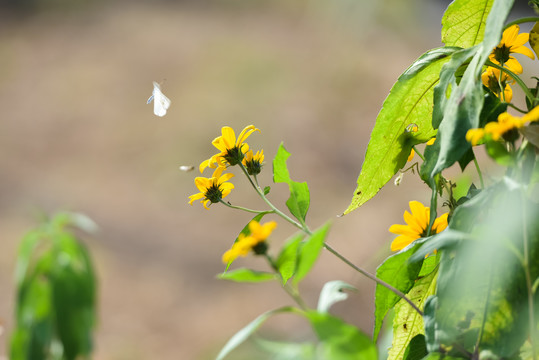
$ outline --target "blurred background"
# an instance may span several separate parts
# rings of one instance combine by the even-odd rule
[[[197,203],[190,207],[187,196],[198,192],[192,181],[199,173],[178,171],[179,165],[196,165],[216,152],[210,142],[226,124],[239,131],[251,123],[261,129],[247,140],[253,149],[264,149],[267,165],[260,178],[263,185],[271,185],[271,161],[281,141],[292,155],[288,162],[293,180],[309,182],[312,199],[308,222],[313,229],[330,219],[334,222],[328,242],[355,263],[372,271],[388,253],[392,236],[387,230],[391,224],[400,222],[410,199],[428,202],[429,193],[417,177],[407,173],[400,187],[389,185],[362,208],[338,219],[350,202],[374,120],[393,82],[422,52],[440,45],[440,20],[448,1],[414,0],[302,0],[104,1],[0,0],[0,230],[2,246],[0,253],[0,320],[3,330],[0,336],[0,355],[5,356],[13,319],[14,292],[13,275],[17,247],[22,235],[37,225],[40,214],[68,210],[85,213],[101,227],[99,233],[83,238],[91,251],[99,278],[99,318],[94,359],[211,359],[235,332],[264,311],[292,303],[276,284],[247,285],[218,281],[215,276],[224,269],[220,259],[251,216],[215,205],[207,212]],[[353,272],[329,253],[323,253],[312,273],[300,285],[307,301],[314,308],[324,282],[340,279],[359,288],[347,301],[334,306],[334,313],[372,334],[374,284]],[[262,326],[261,333],[272,339],[305,341],[313,337],[307,322],[282,315]],[[152,91],[152,81],[162,82],[162,91],[173,101],[167,116],[158,119],[146,102]],[[236,188],[228,198],[233,204],[259,208],[263,206],[240,175],[234,181]],[[276,249],[295,230],[282,221],[272,240]],[[288,188],[280,184],[272,187],[271,198],[284,209]],[[248,343],[229,358],[234,359],[256,359]],[[266,269],[262,260],[250,258],[238,260],[238,265]]]

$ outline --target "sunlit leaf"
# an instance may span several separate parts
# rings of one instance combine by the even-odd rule
[[[217,275],[219,279],[227,280],[237,282],[246,282],[253,283],[269,281],[276,279],[276,275],[273,273],[257,271],[245,268],[240,268]]]
[[[415,310],[402,298],[395,306],[395,314],[393,320],[393,339],[392,346],[388,354],[388,360],[402,359],[408,346],[413,338],[417,335],[424,334],[423,317]],[[435,293],[436,287],[437,271],[433,271],[428,275],[417,280],[413,287],[406,295],[421,311],[427,298]]]
[[[454,46],[464,48],[471,47],[480,43],[483,39],[487,17],[493,4],[494,0],[456,0],[451,3],[446,10],[442,19],[442,42],[447,46]]]
[[[357,181],[358,186],[355,191],[350,206],[343,212],[346,214],[357,208],[373,197],[405,164],[413,146],[417,144],[426,142],[436,134],[431,123],[433,89],[438,82],[441,66],[449,60],[448,56],[454,52],[455,48],[433,49],[422,56],[407,70],[402,74],[394,85],[385,101],[376,121],[369,143],[362,168]],[[411,125],[418,127],[416,132],[406,130]]]

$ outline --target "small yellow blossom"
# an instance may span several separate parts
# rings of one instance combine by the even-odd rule
[[[503,92],[502,101],[507,102],[511,102],[513,94],[512,89],[508,84],[512,84],[516,81],[510,77],[504,72],[502,72],[498,69],[492,67],[488,67],[482,74],[481,77],[483,84],[487,87],[498,97],[500,97],[501,89],[504,88]]]
[[[249,235],[243,234],[243,233],[239,235],[237,240],[228,251],[225,252],[222,257],[222,263],[228,264],[233,261],[238,257],[246,257],[252,249],[256,254],[264,254],[267,249],[265,245],[265,242],[277,225],[275,221],[268,222],[262,225],[257,221],[252,220],[248,225],[249,231]]]
[[[234,174],[228,173],[223,175],[222,172],[226,169],[222,167],[218,167],[214,172],[211,178],[199,177],[195,178],[195,184],[200,192],[196,194],[189,196],[190,200],[189,202],[192,206],[193,202],[200,199],[206,209],[209,209],[209,204],[219,202],[229,194],[234,187],[232,183],[226,182],[235,175]]]
[[[511,130],[522,128],[531,122],[539,121],[539,105],[521,117],[514,116],[506,112],[503,113],[498,116],[498,121],[487,123],[484,128],[472,129],[468,130],[466,136],[466,140],[474,146],[476,145],[485,138],[489,138],[495,141],[499,140],[505,133]]]
[[[245,154],[242,164],[244,165],[247,170],[248,174],[252,175],[256,175],[260,173],[263,165],[264,157],[263,150],[258,151],[254,155],[252,150],[248,150]]]
[[[501,40],[497,47],[494,48],[489,57],[491,61],[501,66],[506,67],[514,73],[520,75],[523,71],[522,67],[520,64],[515,58],[510,55],[513,53],[517,53],[525,55],[532,59],[536,58],[531,50],[524,46],[529,40],[529,33],[523,33],[519,34],[520,29],[518,25],[512,25],[503,32]]]
[[[222,127],[222,135],[214,139],[212,143],[220,152],[214,155],[210,158],[201,163],[199,167],[201,174],[206,167],[215,168],[218,166],[223,167],[236,165],[242,162],[244,155],[249,149],[249,145],[244,142],[254,131],[261,131],[252,125],[249,125],[243,129],[237,138],[234,131],[231,127],[227,126]]]
[[[411,212],[405,211],[404,218],[406,225],[396,224],[392,225],[389,229],[389,231],[400,236],[394,239],[391,245],[391,251],[397,251],[403,249],[415,240],[427,235],[427,230],[430,220],[430,208],[425,206],[417,201],[410,201],[409,204]],[[444,230],[448,224],[448,212],[435,219],[432,229],[432,234],[437,234]]]

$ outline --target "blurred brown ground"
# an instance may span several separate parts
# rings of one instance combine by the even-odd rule
[[[293,180],[309,182],[312,198],[308,222],[313,229],[331,218],[333,225],[328,242],[354,262],[372,271],[389,250],[389,225],[402,221],[402,213],[412,198],[427,202],[428,194],[418,179],[408,174],[399,188],[391,185],[362,208],[343,218],[335,218],[349,205],[374,120],[389,89],[400,73],[423,52],[439,45],[439,22],[443,11],[430,1],[285,1],[270,2],[106,2],[77,6],[45,8],[23,16],[4,13],[0,16],[0,229],[2,244],[0,255],[0,319],[6,330],[0,338],[0,355],[5,354],[13,320],[13,271],[19,239],[36,224],[36,213],[69,210],[85,213],[99,224],[101,232],[85,239],[92,252],[99,277],[99,325],[97,331],[95,359],[211,359],[229,337],[263,311],[292,303],[276,284],[244,285],[219,281],[214,276],[224,269],[219,259],[251,216],[214,206],[208,212],[198,205],[188,206],[187,196],[196,192],[192,179],[198,174],[179,172],[178,165],[196,165],[214,153],[211,141],[226,124],[238,130],[251,123],[263,130],[248,139],[252,148],[265,150],[267,167],[260,180],[271,186],[271,161],[281,140],[292,154],[288,164]],[[326,281],[340,279],[360,288],[345,302],[334,306],[334,312],[371,334],[374,286],[325,252],[301,287],[309,304],[315,307],[319,291]],[[281,317],[269,321],[260,331],[276,339],[309,340],[309,326],[300,319]],[[163,91],[173,102],[165,118],[155,117],[146,101],[152,90],[152,81],[164,81]],[[261,209],[262,205],[239,176],[234,181],[236,188],[228,199],[235,204]],[[282,221],[272,241],[278,245],[295,230]],[[271,197],[284,208],[286,186],[273,185]],[[237,264],[264,269],[264,263],[256,259],[239,260]]]

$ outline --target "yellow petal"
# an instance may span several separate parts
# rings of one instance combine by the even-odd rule
[[[429,214],[429,208],[427,208],[421,203],[417,201],[410,201],[409,204],[412,214],[418,223],[428,223],[430,215]]]
[[[530,122],[539,121],[539,106],[536,106],[536,107],[522,117],[522,119],[526,122]]]
[[[512,25],[503,32],[502,37],[500,44],[501,45],[505,45],[509,46],[513,43],[517,36],[520,29],[518,25]]]
[[[436,219],[434,222],[432,229],[435,234],[439,233],[444,230],[445,230],[448,225],[448,223],[447,219],[449,214],[447,212]]]
[[[222,129],[222,142],[226,148],[226,149],[230,149],[234,147],[236,143],[236,137],[234,131],[231,127],[225,126]]]
[[[414,158],[415,152],[413,148],[412,148],[410,153],[407,159],[407,162],[413,161],[411,160]]]
[[[390,232],[395,234],[400,235],[411,237],[415,237],[415,236],[419,237],[416,231],[415,231],[408,226],[407,225],[397,224],[393,224],[389,229]]]
[[[524,46],[520,46],[510,51],[513,53],[518,53],[526,56],[532,59],[535,59],[535,57],[532,51],[528,48]],[[525,34],[520,34],[523,35]]]
[[[396,238],[395,238],[391,244],[391,250],[394,251],[402,250],[403,249],[415,240],[418,238],[416,238],[403,235],[401,235]]]
[[[189,204],[192,205],[194,201],[204,198],[206,196],[202,193],[199,193],[189,196]]]

